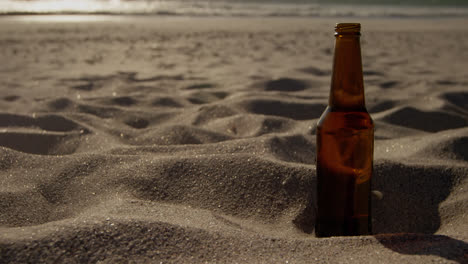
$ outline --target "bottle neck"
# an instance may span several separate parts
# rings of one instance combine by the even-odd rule
[[[346,32],[337,32],[335,35],[336,39],[331,87],[329,100],[329,104],[333,109],[354,110],[361,110],[365,109],[364,87],[362,68],[360,42],[360,36],[359,32],[352,33]]]

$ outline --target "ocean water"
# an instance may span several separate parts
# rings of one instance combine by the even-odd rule
[[[409,0],[405,1],[391,0],[257,0],[27,0],[0,0],[0,14],[6,15],[21,14],[113,14],[146,15],[201,16],[290,16],[295,17],[299,16],[306,17],[427,17],[431,18],[444,17],[468,17],[468,0]]]

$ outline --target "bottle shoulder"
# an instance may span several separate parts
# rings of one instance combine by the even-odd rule
[[[346,128],[363,130],[361,129],[373,129],[374,125],[373,121],[370,115],[365,108],[359,109],[338,109],[328,106],[321,116],[317,124],[317,128],[325,128],[328,130],[332,130]]]

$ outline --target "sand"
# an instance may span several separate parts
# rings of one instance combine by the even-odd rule
[[[268,18],[102,17],[94,21],[43,22],[41,18],[3,17],[0,21],[0,206],[0,263],[386,263],[468,263],[468,32],[463,19],[362,19],[362,48],[367,107],[376,124],[373,187],[384,197],[373,197],[372,207],[374,232],[373,236],[318,238],[313,235],[315,175],[315,128],[317,120],[327,105],[334,41],[332,27],[343,19]]]

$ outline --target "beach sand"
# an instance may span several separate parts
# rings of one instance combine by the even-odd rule
[[[363,19],[361,39],[367,108],[376,122],[373,187],[384,195],[382,199],[372,198],[374,236],[318,238],[314,237],[315,147],[315,126],[328,101],[334,42],[333,31],[335,22],[356,22],[343,19],[259,18],[111,17],[94,21],[47,22],[37,17],[0,17],[0,197],[0,263],[386,263],[468,263],[468,32],[465,19]]]

